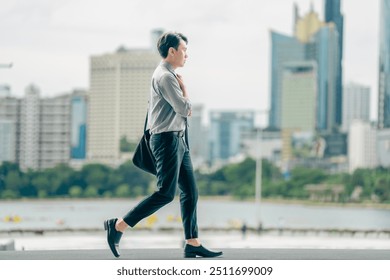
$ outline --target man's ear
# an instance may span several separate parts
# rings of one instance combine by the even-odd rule
[[[172,47],[170,47],[168,51],[168,55],[169,55],[173,56],[174,54],[175,49]]]

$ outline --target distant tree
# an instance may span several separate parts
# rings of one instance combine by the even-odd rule
[[[388,174],[384,175],[383,175],[378,178],[377,178],[375,186],[373,190],[373,193],[378,196],[381,202],[390,202],[390,175]]]
[[[365,186],[364,175],[364,170],[362,169],[357,169],[352,173],[351,183],[353,187],[360,186],[364,187]]]
[[[65,164],[60,164],[49,170],[49,175],[50,181],[52,185],[51,188],[51,192],[56,194],[57,195],[61,195],[63,196],[68,194],[70,186],[80,183],[76,181],[77,177],[76,174],[77,172],[72,169],[69,165]]]
[[[154,180],[154,176],[150,175],[150,174],[145,172],[134,166],[133,162],[132,161],[128,161],[118,167],[117,172],[117,176],[121,178],[121,183],[124,183],[129,185],[130,186],[140,186],[144,189],[144,193],[147,193],[148,188],[150,183]]]
[[[19,171],[15,170],[9,170],[6,175],[5,175],[3,180],[4,184],[4,189],[15,190],[13,191],[19,192],[20,188],[22,188],[23,184],[23,180]]]
[[[323,182],[327,179],[327,175],[323,170],[319,169],[315,169],[300,167],[295,167],[291,172],[291,180],[290,180],[295,187],[298,187],[303,186],[307,184],[317,184]]]
[[[144,187],[140,186],[135,186],[131,188],[131,197],[135,198],[146,195],[146,191]]]
[[[268,181],[275,181],[282,180],[283,178],[283,177],[278,167],[277,167],[268,160],[267,159],[263,159],[262,162],[262,176],[263,180]]]
[[[107,187],[108,177],[111,172],[112,172],[112,168],[102,164],[88,164],[83,167],[81,171],[81,176],[84,180],[84,183],[85,187],[90,186],[90,185],[94,186],[99,190],[97,191],[103,190],[101,191],[107,190],[106,185]]]
[[[4,162],[0,165],[0,199],[13,199],[23,197],[37,197],[46,198],[59,196],[82,197],[136,197],[150,194],[156,190],[156,181],[155,177],[135,167],[130,160],[116,168],[112,168],[102,164],[87,164],[80,170],[74,170],[66,164],[61,164],[45,170],[29,170],[22,172],[17,164]],[[318,184],[322,183],[341,184],[346,187],[346,196],[350,195],[357,185],[363,188],[362,199],[370,199],[373,194],[382,202],[390,202],[390,168],[358,169],[351,174],[328,174],[324,170],[301,167],[294,168],[289,179],[284,179],[279,169],[269,161],[262,159],[262,197],[277,197],[306,199],[308,195],[304,187],[307,184]],[[227,165],[209,174],[195,172],[196,179],[200,195],[231,195],[240,199],[253,199],[255,192],[256,162],[252,159],[248,158],[239,163]]]
[[[122,136],[120,140],[120,151],[123,152],[131,152],[135,150],[137,143],[132,142],[128,141],[126,136]]]
[[[129,197],[131,193],[130,188],[131,187],[127,184],[122,184],[118,186],[115,191],[115,196],[118,197]]]
[[[105,198],[109,198],[113,197],[113,192],[111,191],[106,191],[101,195]]]
[[[69,192],[69,196],[73,198],[77,198],[82,196],[83,192],[83,189],[79,186],[75,185],[71,187],[70,186]]]
[[[49,194],[51,194],[50,191],[51,187],[51,183],[48,178],[44,173],[37,173],[37,175],[33,178],[31,182],[32,184],[35,188],[40,197],[45,197]]]
[[[225,181],[214,181],[210,183],[209,194],[210,195],[215,195],[219,196],[223,195],[227,195],[231,194],[231,193],[228,187],[229,186],[227,182]]]
[[[255,196],[255,188],[254,184],[244,184],[240,186],[240,187],[233,190],[233,196],[240,199],[253,199]]]
[[[91,186],[87,186],[87,187],[84,191],[83,196],[89,198],[97,197],[99,193],[98,192],[98,188],[96,186],[90,185]]]
[[[46,198],[48,197],[48,193],[47,190],[43,189],[39,189],[38,192],[37,196],[39,197],[37,198]]]
[[[7,175],[9,172],[14,171],[15,171],[19,173],[21,172],[19,167],[18,164],[10,162],[4,161],[6,162],[2,162],[2,164],[0,166],[0,175]]]
[[[19,192],[15,190],[7,189],[1,192],[1,198],[4,199],[15,199],[20,197]]]

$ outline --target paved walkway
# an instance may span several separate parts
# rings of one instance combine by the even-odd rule
[[[222,257],[215,259],[234,260],[390,260],[390,250],[337,249],[222,249],[224,253]],[[109,260],[115,259],[109,250],[100,250],[51,250],[29,251],[0,251],[0,260]],[[183,259],[183,249],[126,249],[121,252],[120,260],[172,260]]]

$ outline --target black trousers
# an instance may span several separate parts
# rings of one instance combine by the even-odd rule
[[[133,227],[142,219],[152,214],[165,205],[173,201],[178,184],[180,191],[180,199],[181,213],[184,230],[185,239],[198,238],[197,214],[196,210],[198,197],[198,190],[195,181],[190,153],[188,148],[182,135],[174,132],[166,132],[158,134],[152,134],[150,141],[150,146],[153,154],[156,160],[157,180],[157,184],[158,190],[148,197],[143,200],[125,215],[123,219],[129,226]]]

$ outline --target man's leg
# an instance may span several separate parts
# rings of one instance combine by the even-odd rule
[[[155,192],[151,195],[143,200],[123,217],[124,222],[131,227],[135,226],[139,221],[155,212],[162,207],[169,203],[174,199],[179,176],[179,172],[184,152],[184,147],[179,138],[175,135],[167,133],[169,134],[161,134],[153,135],[151,139],[151,149],[156,160],[157,180],[158,191]]]
[[[186,151],[183,157],[182,165],[180,166],[179,181],[181,210],[186,243],[184,250],[184,257],[189,258],[195,258],[196,256],[207,257],[217,257],[223,254],[221,251],[211,251],[202,246],[201,242],[198,239],[197,212],[198,191],[195,180],[190,154],[188,149],[186,146]]]
[[[186,240],[198,239],[197,213],[198,190],[196,185],[190,154],[188,150],[187,150],[184,155],[182,163],[180,167],[179,179],[180,197],[181,212],[184,230]]]

